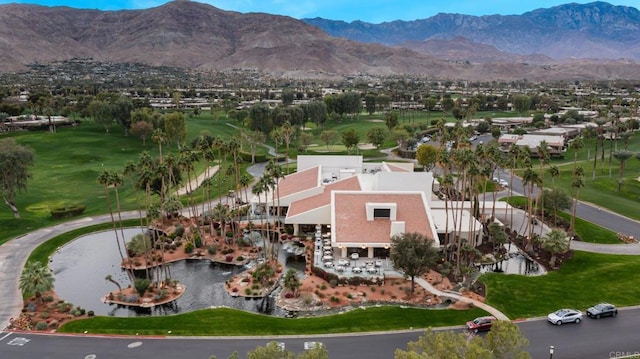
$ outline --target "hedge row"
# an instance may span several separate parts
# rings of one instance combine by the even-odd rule
[[[54,208],[50,211],[51,215],[54,219],[58,219],[71,217],[80,215],[86,210],[86,205],[74,205],[76,206],[64,207],[58,207]]]

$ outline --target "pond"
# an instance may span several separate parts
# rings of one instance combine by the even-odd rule
[[[545,275],[547,272],[544,267],[521,253],[515,245],[504,244],[507,251],[507,258],[501,261],[491,264],[483,264],[479,265],[480,273],[487,273],[492,272],[510,274],[517,274],[531,276]]]
[[[109,275],[124,287],[130,283],[125,271],[120,268],[121,259],[113,231],[94,233],[80,237],[57,250],[50,260],[50,266],[55,276],[55,290],[60,298],[88,310],[93,310],[96,315],[106,315],[119,317],[175,314],[213,307],[227,307],[254,312],[260,312],[284,317],[286,312],[274,306],[274,298],[250,299],[229,296],[224,288],[225,281],[248,268],[214,263],[207,260],[183,260],[168,265],[173,278],[187,287],[183,296],[171,303],[153,308],[138,308],[102,303],[101,297],[118,288],[104,278]],[[292,260],[282,257],[281,259],[287,268],[294,268],[300,272],[304,271],[304,259]],[[139,228],[129,228],[124,230],[125,238],[129,239],[143,230]]]

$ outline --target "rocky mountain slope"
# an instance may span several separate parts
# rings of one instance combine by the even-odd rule
[[[605,2],[595,2],[587,4],[572,3],[545,9],[540,9],[519,15],[503,15],[477,16],[441,13],[431,17],[413,21],[396,21],[374,24],[358,21],[349,23],[318,18],[303,20],[308,23],[317,26],[331,35],[362,42],[373,42],[389,45],[401,45],[420,50],[430,45],[420,43],[432,40],[448,40],[463,38],[472,43],[491,46],[501,52],[529,56],[533,54],[540,54],[554,59],[577,58],[618,59],[622,58],[640,60],[640,11],[633,7],[615,6]],[[484,61],[494,61],[503,57],[499,54]],[[457,41],[450,41],[451,46],[455,47]],[[476,50],[482,50],[482,45],[477,45]]]

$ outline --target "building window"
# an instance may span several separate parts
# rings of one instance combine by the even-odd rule
[[[390,218],[391,214],[391,209],[389,208],[374,208],[374,218]]]
[[[367,220],[372,221],[376,219],[385,219],[395,221],[397,214],[397,205],[394,203],[366,203]]]

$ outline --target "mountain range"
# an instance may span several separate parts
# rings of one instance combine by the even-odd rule
[[[545,81],[553,79],[627,79],[640,77],[640,65],[634,61],[640,57],[640,14],[637,9],[598,2],[584,5],[572,4],[537,10],[518,16],[473,16],[454,14],[440,14],[423,20],[370,24],[359,22],[347,23],[322,19],[297,20],[289,17],[259,13],[245,14],[221,10],[209,5],[190,1],[176,0],[154,8],[139,10],[105,11],[17,4],[0,5],[0,72],[24,71],[27,65],[76,58],[87,58],[107,62],[130,62],[208,70],[255,69],[283,77],[305,78],[353,74],[391,75],[408,74],[444,79],[497,80],[527,79],[533,81]]]
[[[429,18],[412,21],[397,21],[374,24],[358,21],[349,23],[319,18],[302,20],[309,24],[319,27],[330,35],[368,43],[372,42],[394,46],[403,46],[425,52],[435,48],[428,42],[435,42],[441,47],[447,48],[447,40],[465,39],[470,42],[485,46],[478,49],[486,51],[486,44],[503,53],[530,56],[536,54],[547,56],[554,59],[581,58],[618,59],[640,60],[640,11],[633,7],[615,6],[605,2],[594,2],[587,4],[567,4],[545,9],[539,9],[519,15],[500,15],[476,16],[441,13]],[[454,45],[460,41],[451,41]]]

